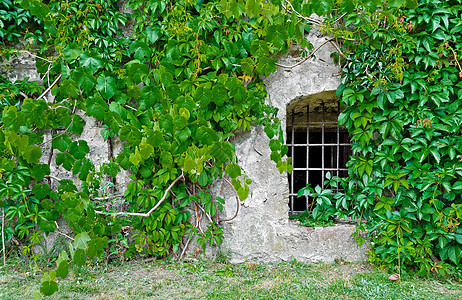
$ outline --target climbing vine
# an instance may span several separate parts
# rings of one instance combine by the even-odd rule
[[[13,9],[21,12],[42,31],[39,39],[24,50],[6,47],[2,49],[5,59],[25,53],[36,57],[37,70],[41,75],[42,83],[11,82],[2,76],[1,104],[3,109],[0,133],[0,190],[6,226],[3,236],[4,240],[21,239],[28,242],[23,248],[23,253],[39,257],[31,249],[43,239],[42,233],[57,232],[72,239],[67,250],[60,253],[56,270],[44,271],[40,292],[45,295],[53,294],[58,288],[56,277],[66,278],[70,264],[78,268],[87,261],[109,255],[108,249],[125,248],[119,254],[129,257],[135,254],[159,257],[175,256],[181,259],[193,237],[202,248],[222,243],[222,230],[219,226],[224,200],[211,192],[211,183],[220,178],[235,191],[237,202],[248,198],[251,179],[246,178],[238,164],[232,139],[236,132],[249,130],[253,125],[263,125],[271,141],[272,157],[280,172],[291,171],[290,160],[283,159],[287,152],[279,122],[275,117],[276,110],[265,102],[266,94],[261,78],[275,70],[276,54],[287,49],[291,40],[304,48],[313,49],[304,37],[309,27],[307,22],[292,13],[281,13],[284,9],[280,4],[252,1],[129,1],[124,7],[119,7],[116,1],[49,1],[45,3],[32,0],[19,2]],[[85,129],[84,113],[102,123],[101,135],[108,144],[107,162],[98,165],[90,156],[90,145],[79,137]],[[130,180],[122,190],[116,187],[120,170],[128,170]],[[58,223],[62,217],[73,230],[72,238],[59,230]],[[132,231],[132,242],[121,244],[120,232]],[[62,174],[68,174],[68,178],[60,178],[49,169],[53,160]],[[123,142],[123,149],[115,156],[112,148],[114,140]],[[201,219],[208,219],[207,228],[201,228]]]
[[[225,201],[211,192],[211,183],[220,178],[234,190],[237,202],[248,197],[251,180],[243,174],[231,142],[236,133],[261,124],[270,139],[271,156],[280,172],[292,171],[275,109],[265,102],[267,95],[261,79],[275,70],[277,54],[286,50],[291,43],[298,44],[307,58],[315,55],[315,50],[305,37],[313,24],[318,25],[338,51],[334,54],[344,66],[343,83],[337,92],[346,108],[338,120],[352,133],[354,156],[348,164],[350,176],[341,182],[345,193],[304,189],[300,194],[319,196],[317,214],[326,220],[334,216],[363,220],[357,230],[368,230],[372,239],[371,261],[388,268],[416,268],[423,272],[456,273],[462,256],[460,192],[461,188],[459,100],[461,69],[459,62],[460,5],[458,1],[374,1],[243,1],[237,0],[129,1],[123,6],[117,1],[21,1],[4,1],[8,9],[1,10],[2,21],[13,29],[0,32],[3,41],[11,41],[34,30],[21,51],[5,43],[2,52],[6,59],[25,53],[34,56],[43,83],[9,81],[1,76],[0,191],[5,228],[1,237],[5,240],[20,239],[28,241],[22,252],[38,257],[32,251],[33,245],[40,244],[44,233],[59,232],[58,221],[63,218],[74,231],[68,249],[60,253],[55,271],[44,271],[40,293],[50,295],[58,289],[56,277],[67,277],[69,264],[79,267],[89,260],[112,254],[114,249],[120,249],[124,256],[141,255],[182,258],[193,237],[202,248],[222,243],[221,212]],[[101,123],[101,136],[108,144],[108,157],[104,163],[96,164],[90,157],[90,145],[80,137],[85,127],[84,113]],[[49,170],[52,160],[70,175],[60,179]],[[120,170],[127,170],[130,180],[123,190],[117,188]],[[113,141],[122,141],[123,149],[114,156]],[[129,244],[120,234],[131,231],[133,239]],[[312,13],[329,16],[322,21],[309,17]],[[20,14],[23,21],[9,17],[14,12]],[[208,228],[201,228],[202,219],[208,219]],[[328,178],[333,185],[339,179]]]
[[[340,181],[344,192],[336,192],[337,184],[323,191],[308,187],[301,190],[299,195],[318,197],[318,201],[311,217],[324,222],[334,217],[349,218],[359,221],[357,236],[361,241],[360,231],[365,231],[371,239],[372,248],[368,257],[373,263],[402,275],[400,271],[461,276],[462,234],[460,223],[462,214],[461,89],[462,69],[460,63],[462,44],[460,39],[462,6],[460,1],[423,0],[416,3],[408,3],[408,7],[398,7],[403,1],[391,1],[381,9],[370,12],[364,7],[358,7],[351,13],[338,14],[325,23],[333,22],[324,27],[327,33],[342,41],[343,49],[343,82],[336,91],[346,109],[339,115],[339,123],[345,125],[351,135],[354,155],[347,164],[350,176]]]

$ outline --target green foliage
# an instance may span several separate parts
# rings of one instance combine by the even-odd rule
[[[212,194],[210,187],[213,182],[226,174],[239,199],[243,200],[249,197],[251,180],[245,177],[236,158],[234,146],[230,141],[238,131],[246,131],[255,125],[263,125],[271,140],[272,156],[280,172],[291,171],[290,161],[283,160],[287,153],[278,119],[274,118],[277,110],[265,103],[266,91],[261,79],[276,69],[274,54],[287,50],[290,40],[310,48],[304,36],[307,23],[293,12],[286,12],[280,2],[243,1],[128,1],[131,15],[119,10],[115,1],[46,1],[20,1],[21,8],[12,4],[8,11],[19,11],[43,26],[36,52],[38,72],[42,74],[43,84],[38,87],[28,81],[13,83],[2,78],[0,146],[0,190],[8,221],[6,233],[8,240],[14,235],[31,242],[25,249],[30,252],[33,245],[40,242],[40,233],[55,231],[58,218],[63,218],[73,230],[74,242],[69,244],[69,255],[61,253],[54,271],[43,272],[41,294],[50,295],[57,290],[56,277],[66,277],[70,265],[80,267],[90,260],[99,259],[105,251],[116,244],[122,227],[132,229],[134,241],[121,252],[128,257],[135,255],[165,257],[174,255],[181,258],[185,239],[195,237],[201,248],[222,243],[222,230],[218,225],[225,200]],[[102,165],[94,165],[90,156],[90,145],[79,137],[86,124],[78,111],[102,121],[101,136],[106,140],[118,137],[123,143],[123,149],[118,155]],[[52,146],[56,164],[75,175],[79,180],[59,179],[57,189],[52,189],[51,180],[57,180],[50,172],[49,163],[39,163],[42,154],[40,146]],[[121,199],[125,211],[118,212],[108,199],[113,198],[114,180],[121,168],[128,171],[131,179]],[[134,33],[127,37],[120,28],[127,24],[129,18],[133,19]],[[46,101],[42,93],[46,88],[54,97],[54,101]],[[208,219],[210,224],[203,231],[200,225],[201,219]],[[7,58],[18,54],[18,50],[6,49]],[[22,31],[17,19],[12,34]],[[195,216],[186,210],[186,206],[195,207]],[[44,139],[45,132],[52,134],[51,142]]]
[[[7,0],[3,0],[0,5],[0,38],[4,43],[7,42],[18,43],[20,38],[24,38],[30,44],[44,41],[41,36],[43,28],[43,23],[35,17],[32,17],[30,11],[18,6],[14,2],[16,1]]]
[[[343,41],[350,51],[344,57],[343,81],[337,92],[346,108],[339,117],[339,123],[345,125],[352,137],[354,155],[348,163],[349,175],[341,184],[345,192],[334,197],[324,197],[328,190],[318,190],[316,209],[321,210],[332,207],[335,211],[326,215],[360,220],[356,236],[360,237],[359,231],[367,231],[371,239],[372,251],[369,256],[371,261],[382,267],[412,270],[422,274],[432,272],[442,275],[451,274],[461,276],[459,264],[462,258],[462,234],[460,223],[462,214],[461,187],[462,164],[460,119],[461,112],[461,76],[460,53],[462,46],[459,36],[460,27],[459,18],[462,6],[460,1],[425,0],[418,3],[407,1],[408,7],[400,7],[405,1],[392,1],[376,12],[359,14],[355,12],[346,15],[339,19],[333,18],[326,23],[337,21],[341,24],[335,30],[331,23],[323,28]],[[308,189],[303,189],[301,193],[313,193]]]

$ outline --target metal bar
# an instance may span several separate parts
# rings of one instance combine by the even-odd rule
[[[333,143],[331,144],[286,144],[289,146],[293,146],[291,145],[296,146],[323,146],[321,145],[328,146],[338,146],[336,145],[343,146],[351,146],[351,144],[346,143],[336,144],[338,143]]]
[[[309,105],[307,103],[307,113],[306,111],[307,116],[306,123],[307,139],[306,148],[307,146],[306,154],[307,152],[306,159],[306,168],[307,166],[306,175],[306,182],[309,183],[309,158],[310,142],[309,138],[310,138],[309,130],[310,124],[309,114],[310,115],[309,109]],[[310,205],[309,201],[309,197],[306,197],[306,207],[308,211],[308,205]]]
[[[292,143],[294,143],[294,123],[295,113],[293,109],[292,111],[292,122],[291,135]],[[291,182],[290,193],[293,193],[294,189],[294,171],[292,171],[290,175],[289,174]],[[294,196],[290,197],[290,213],[293,213],[294,209]],[[291,162],[293,169],[294,167],[294,146],[292,146],[291,149],[291,156],[292,160]]]
[[[339,161],[340,153],[339,154],[340,148],[340,129],[338,123],[338,117],[337,119],[337,152],[336,154],[337,158],[336,165],[337,171],[337,176],[340,177],[339,165]],[[340,101],[338,101],[337,104],[337,116],[339,115],[340,111]],[[338,181],[336,184],[336,188],[338,189]]]
[[[315,125],[320,125],[324,124],[329,125],[335,125],[339,123],[335,122],[317,122],[313,121],[311,122],[310,123],[310,124]],[[304,125],[307,123],[305,122],[294,122],[295,125]]]
[[[334,171],[338,169],[334,168],[294,168],[295,171],[323,171],[321,170],[330,171]],[[345,168],[340,168],[338,170],[342,171],[346,171],[349,169]]]
[[[322,150],[321,148],[322,156],[322,162],[321,167],[322,165],[322,169],[321,174],[322,172],[321,185],[322,189],[324,189],[324,182],[325,170],[324,172],[325,164],[325,160],[324,162],[325,156],[325,145],[324,147],[325,139],[325,127],[324,123],[325,119],[324,113],[325,115],[325,108],[324,101],[322,101],[322,143]]]

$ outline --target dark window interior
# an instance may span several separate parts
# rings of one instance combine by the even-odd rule
[[[348,173],[346,167],[346,163],[352,154],[350,141],[348,133],[343,126],[338,126],[338,115],[340,111],[340,107],[338,103],[332,104],[328,106],[322,102],[312,108],[308,105],[301,109],[289,111],[287,117],[287,144],[289,148],[288,156],[292,158],[293,172],[288,175],[290,192],[289,197],[289,202],[290,214],[297,214],[305,210],[309,209],[312,199],[304,197],[297,197],[298,191],[309,183],[313,188],[319,184],[324,189],[324,183],[325,173],[330,172],[333,176],[346,177]]]

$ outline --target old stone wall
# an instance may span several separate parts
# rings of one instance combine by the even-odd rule
[[[233,141],[236,146],[237,156],[246,176],[254,180],[250,187],[252,196],[237,205],[234,193],[229,185],[223,181],[214,183],[213,193],[227,199],[222,218],[232,218],[239,204],[239,213],[235,219],[222,224],[225,233],[224,242],[219,250],[228,253],[234,262],[248,260],[270,262],[294,259],[303,262],[331,262],[337,258],[352,261],[364,260],[368,247],[357,248],[355,240],[349,236],[354,232],[354,225],[338,225],[331,227],[314,229],[300,226],[294,221],[290,221],[288,215],[288,181],[287,174],[279,174],[275,164],[270,158],[269,140],[261,127],[256,127],[235,137]],[[291,109],[300,105],[305,105],[307,101],[335,100],[335,91],[339,83],[339,66],[332,62],[329,54],[336,50],[327,43],[316,52],[316,59],[310,59],[299,64],[301,58],[297,48],[293,48],[278,60],[279,68],[264,81],[268,91],[269,101],[279,109],[278,116],[282,125],[285,129],[287,106]],[[98,120],[81,114],[86,123],[82,135],[77,138],[86,140],[90,148],[90,156],[97,166],[108,160],[108,144],[100,135],[101,125]],[[22,80],[27,76],[31,80],[42,81],[36,71],[34,57],[26,54],[7,63],[12,66],[5,73],[10,80]],[[57,179],[74,178],[71,173],[55,165],[55,153],[51,159],[52,184],[55,185]],[[315,48],[326,42],[326,38],[318,36],[314,32],[309,37]],[[122,193],[128,179],[127,174],[123,173],[116,179],[120,188],[118,192]],[[115,157],[123,146],[118,139],[110,141]],[[59,234],[52,234],[47,239],[47,247],[49,251],[57,240]],[[43,162],[48,161],[50,153],[50,142],[43,147]],[[46,141],[52,137],[48,133]]]
[[[354,225],[343,224],[330,227],[313,229],[301,226],[290,220],[288,215],[289,187],[287,174],[279,174],[275,164],[270,158],[269,140],[261,127],[254,127],[251,131],[236,137],[234,141],[239,161],[246,175],[254,181],[250,187],[252,196],[241,204],[238,216],[233,220],[224,224],[225,234],[223,250],[228,252],[234,262],[247,260],[276,261],[295,259],[304,262],[333,262],[337,257],[349,261],[359,261],[365,259],[368,246],[358,248],[355,241],[351,236],[355,229]],[[293,108],[311,102],[336,102],[335,92],[340,82],[340,67],[333,62],[329,55],[336,49],[327,43],[318,50],[315,59],[310,59],[292,68],[288,68],[300,62],[300,56],[296,48],[279,58],[278,64],[286,67],[278,67],[276,71],[264,80],[271,103],[279,109],[278,115],[283,129],[286,125],[286,113],[288,107]],[[216,192],[226,196],[225,216],[231,217],[236,209],[236,202],[232,200],[233,194],[229,186],[223,182],[216,185]],[[308,37],[316,49],[328,39],[319,35],[315,32]]]

